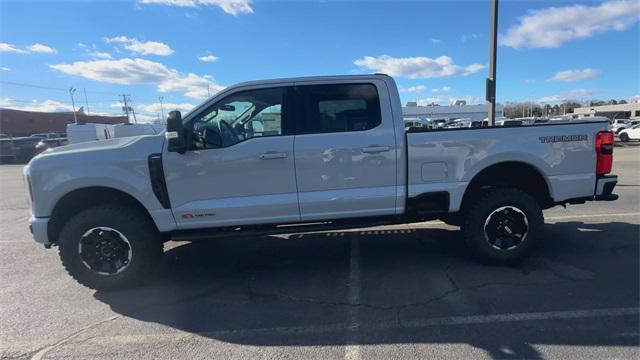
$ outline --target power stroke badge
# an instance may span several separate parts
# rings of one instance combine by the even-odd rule
[[[543,136],[539,137],[540,142],[543,143],[550,143],[565,142],[584,141],[588,140],[588,136],[584,134],[579,134],[581,135],[572,135],[550,136]]]

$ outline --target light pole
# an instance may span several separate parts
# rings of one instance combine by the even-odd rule
[[[161,117],[162,121],[164,119],[163,104],[163,96],[160,96],[159,99],[161,111]]]
[[[498,15],[498,0],[492,0],[490,30],[490,56],[489,77],[486,82],[486,101],[488,101],[488,125],[493,127],[495,120],[495,111],[496,89],[496,69],[497,47],[497,37]]]
[[[76,91],[76,89],[72,87],[72,88],[69,89],[70,97],[71,95],[72,107],[74,119],[75,124],[78,124],[77,116],[76,114],[74,98],[74,94]]]

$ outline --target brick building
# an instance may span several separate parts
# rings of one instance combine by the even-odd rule
[[[11,109],[0,109],[0,133],[9,135],[14,137],[23,136],[28,136],[35,133],[45,133],[50,132],[65,133],[67,124],[74,122],[74,117],[72,112],[55,112],[51,113],[15,110]],[[88,115],[78,112],[77,117],[79,122],[109,124],[128,123],[126,116],[108,116]]]

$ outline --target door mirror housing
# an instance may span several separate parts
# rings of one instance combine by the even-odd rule
[[[186,138],[184,129],[182,121],[182,117],[180,111],[171,111],[167,119],[167,126],[165,136],[168,142],[168,151],[173,152],[177,152],[181,154],[185,152],[187,145],[185,139]]]

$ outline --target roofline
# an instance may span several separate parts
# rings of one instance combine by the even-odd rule
[[[376,74],[344,75],[331,75],[311,76],[295,77],[254,80],[238,83],[230,86],[227,88],[233,88],[246,86],[250,86],[272,84],[293,82],[326,81],[335,81],[356,80],[360,79],[367,80],[378,78],[390,78],[390,76],[385,74],[377,73]]]

